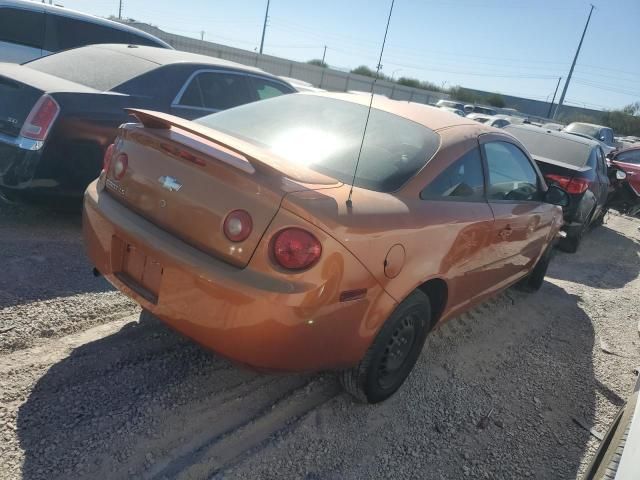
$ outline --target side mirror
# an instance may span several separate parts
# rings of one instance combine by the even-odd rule
[[[564,208],[570,205],[570,198],[568,193],[563,189],[556,185],[550,185],[546,193],[545,198],[545,202],[548,203],[560,206]]]
[[[619,170],[616,170],[616,179],[620,181],[625,180],[627,177],[627,175],[625,171],[621,170],[617,169]]]

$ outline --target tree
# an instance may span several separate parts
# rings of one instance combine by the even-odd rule
[[[496,93],[493,93],[486,98],[487,103],[492,106],[499,108],[503,108],[505,107],[505,103],[504,98],[500,95]]]
[[[470,103],[474,103],[480,100],[479,96],[473,92],[469,90],[459,86],[449,88],[449,93],[452,98],[461,102]]]
[[[357,74],[370,77],[374,77],[376,76],[376,72],[372,70],[368,67],[364,65],[361,65],[356,68],[351,70],[351,73]]]
[[[320,59],[312,59],[306,62],[306,63],[324,68],[328,68],[328,64]]]
[[[398,84],[410,87],[417,88],[421,88],[421,82],[418,80],[413,78],[405,77],[400,77],[397,81]]]

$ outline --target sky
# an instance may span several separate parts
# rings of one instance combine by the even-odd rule
[[[427,80],[443,87],[459,86],[548,101],[553,95],[559,77],[563,77],[556,102],[560,95],[590,9],[589,2],[580,0],[396,0],[382,62],[383,72],[396,78],[404,76]],[[301,61],[322,57],[324,46],[327,46],[325,61],[332,67],[351,69],[363,64],[375,69],[379,55],[391,0],[271,0],[263,53]],[[597,109],[620,108],[640,99],[640,51],[639,47],[640,0],[591,0],[597,2],[565,100],[565,104]],[[250,50],[259,48],[267,0],[186,0],[162,3],[155,0],[123,0],[123,16],[155,25],[166,31],[196,38],[204,31],[205,40]],[[56,0],[66,7],[101,16],[118,15],[119,0]]]

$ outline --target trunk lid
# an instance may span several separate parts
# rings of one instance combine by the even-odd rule
[[[76,92],[96,92],[96,90],[71,82],[19,65],[4,63],[0,63],[0,133],[13,137],[17,137],[23,124],[32,108],[43,93],[55,91]]]
[[[106,176],[106,190],[133,211],[191,245],[238,267],[244,267],[249,261],[263,234],[280,207],[282,198],[289,192],[322,188],[341,185],[334,180],[311,171],[303,172],[297,169],[293,172],[287,172],[287,166],[254,146],[210,129],[170,115],[137,110],[133,112],[144,124],[125,124],[120,130],[111,166]],[[236,210],[245,210],[251,216],[252,229],[247,239],[241,242],[232,242],[224,235],[223,226],[226,215]],[[114,164],[120,153],[126,153],[129,165],[121,179],[115,179]]]

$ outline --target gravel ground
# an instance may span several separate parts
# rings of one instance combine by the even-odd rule
[[[94,276],[82,252],[78,215],[54,215],[42,210],[0,207],[0,328],[0,479],[113,478],[255,479],[430,478],[575,478],[585,469],[599,442],[575,421],[604,432],[634,383],[633,368],[640,365],[640,343],[637,330],[640,290],[639,221],[612,215],[607,225],[590,233],[577,256],[557,253],[542,291],[531,295],[511,290],[442,327],[429,338],[416,370],[397,394],[382,405],[368,406],[353,403],[339,388],[333,375],[267,375],[246,371],[203,350],[152,319],[138,318],[136,306]]]

